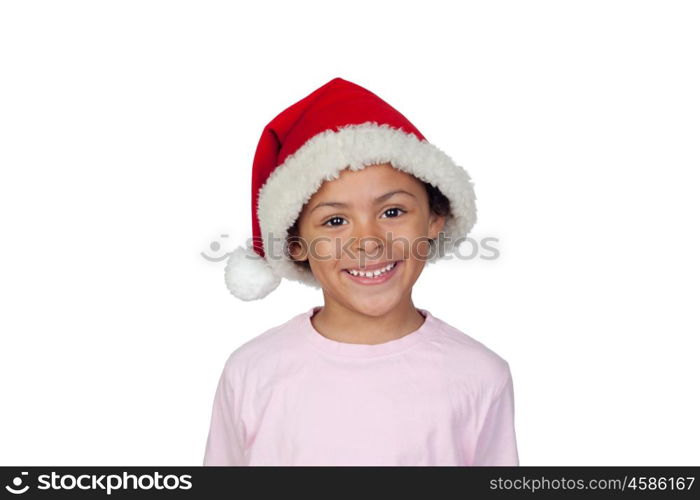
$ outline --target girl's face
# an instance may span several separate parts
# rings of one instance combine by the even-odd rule
[[[337,180],[326,181],[303,208],[298,221],[299,237],[289,245],[290,256],[298,261],[308,259],[312,272],[322,287],[326,302],[333,301],[367,315],[380,316],[410,299],[412,288],[422,271],[430,249],[429,238],[437,238],[444,225],[445,217],[430,213],[427,191],[418,179],[385,163],[369,166],[357,171],[343,170]],[[354,277],[348,270],[367,271],[384,268],[392,263],[394,268],[376,277]]]

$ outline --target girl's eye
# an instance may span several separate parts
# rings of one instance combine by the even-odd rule
[[[335,216],[331,218],[322,225],[327,226],[329,225],[329,221],[330,222],[336,220],[344,220],[343,218],[338,216]],[[330,224],[331,227],[332,226],[342,225],[343,224]]]
[[[392,211],[399,211],[404,213],[406,212],[402,209],[397,207],[393,207],[393,208],[388,209],[383,213],[386,213]],[[389,217],[392,218],[396,218],[394,217]]]
[[[345,219],[339,216],[334,216],[329,219],[325,222],[322,224],[325,226],[335,227],[344,224],[333,224],[332,221],[344,221]],[[405,214],[405,210],[402,209],[397,207],[393,207],[393,208],[388,209],[383,213],[385,214],[390,212],[399,211]],[[400,214],[396,214],[398,215],[391,216],[388,218],[394,218],[398,216]]]

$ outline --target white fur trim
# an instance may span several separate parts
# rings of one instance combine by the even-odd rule
[[[385,124],[370,121],[361,124],[342,127],[337,132],[331,129],[321,132],[311,138],[274,170],[260,190],[257,214],[260,224],[266,260],[277,275],[318,288],[319,284],[311,272],[299,267],[285,253],[287,231],[295,222],[304,205],[326,180],[330,181],[338,178],[341,171],[347,168],[357,171],[369,165],[391,162],[393,166],[437,187],[450,200],[453,217],[447,218],[443,231],[446,238],[426,265],[443,257],[454,250],[455,240],[466,236],[476,222],[475,194],[470,176],[447,155],[431,143],[419,140],[415,135]]]
[[[240,246],[229,255],[225,271],[225,278],[226,286],[232,294],[242,300],[249,301],[263,298],[276,288],[281,283],[281,277],[277,275],[264,259],[251,248]]]

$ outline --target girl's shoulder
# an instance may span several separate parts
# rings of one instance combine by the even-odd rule
[[[453,372],[461,373],[470,379],[481,378],[487,384],[500,384],[510,376],[510,366],[507,360],[488,345],[474,336],[461,329],[454,326],[439,318],[433,317],[436,325],[440,332],[438,338],[444,358],[445,365],[454,368]]]
[[[300,313],[283,322],[268,328],[257,335],[243,342],[230,353],[226,361],[226,369],[230,371],[237,371],[249,369],[255,367],[259,368],[271,363],[282,354],[291,355],[298,344],[296,333],[299,329],[299,324],[305,313]]]

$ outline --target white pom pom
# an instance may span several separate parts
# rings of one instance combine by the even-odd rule
[[[261,299],[277,288],[280,283],[281,279],[263,258],[251,248],[240,246],[229,255],[225,271],[225,278],[226,286],[233,295],[242,300],[248,301]]]

